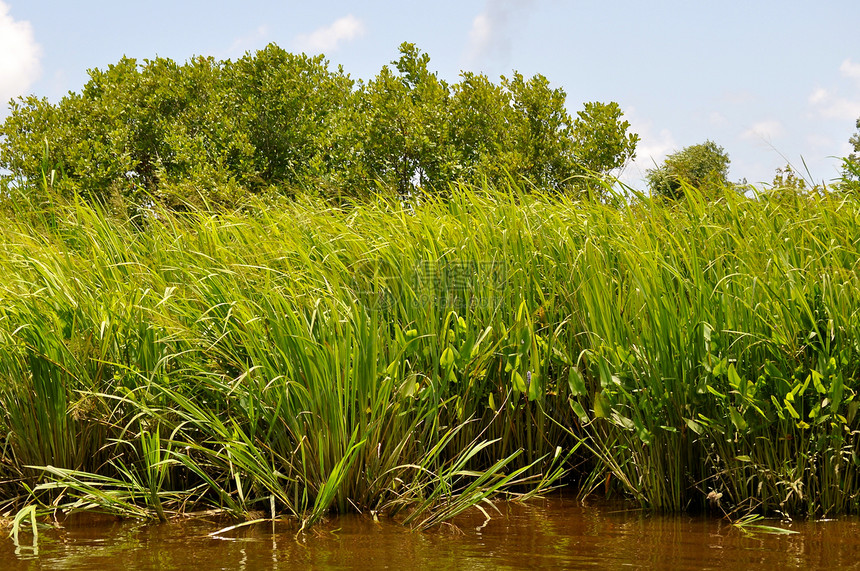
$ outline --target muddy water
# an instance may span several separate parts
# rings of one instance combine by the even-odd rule
[[[67,523],[63,528],[40,531],[37,548],[33,548],[30,534],[22,533],[18,550],[10,539],[0,539],[0,569],[85,569],[89,570],[188,569],[199,571],[214,569],[361,569],[368,571],[381,569],[484,570],[537,568],[660,569],[701,569],[860,568],[860,520],[853,518],[819,522],[766,523],[800,532],[791,536],[743,532],[713,518],[681,516],[655,516],[614,506],[582,506],[572,500],[558,498],[531,502],[529,506],[500,504],[501,513],[481,528],[484,518],[478,513],[457,520],[457,527],[447,526],[429,533],[414,533],[390,521],[375,522],[366,515],[335,518],[307,534],[297,535],[286,525],[259,524],[212,537],[207,536],[225,524],[200,519],[156,525],[107,520],[82,524]]]

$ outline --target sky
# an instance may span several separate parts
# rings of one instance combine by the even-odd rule
[[[776,169],[790,164],[812,182],[827,182],[839,176],[839,158],[852,152],[848,141],[860,116],[860,3],[855,0],[795,1],[741,1],[465,0],[412,3],[372,1],[241,1],[152,0],[148,2],[0,0],[0,120],[9,115],[7,100],[30,93],[56,102],[70,91],[80,91],[88,78],[87,69],[106,67],[125,56],[143,59],[161,56],[183,62],[197,54],[232,60],[273,42],[291,51],[325,55],[333,67],[339,65],[355,79],[370,79],[397,56],[400,42],[412,42],[431,57],[430,66],[445,80],[456,83],[462,70],[485,73],[494,80],[515,70],[529,76],[540,73],[566,92],[568,109],[574,115],[587,101],[617,101],[640,139],[636,161],[623,172],[622,179],[642,189],[645,174],[669,154],[710,139],[724,148],[732,160],[728,178],[757,184],[772,182]]]

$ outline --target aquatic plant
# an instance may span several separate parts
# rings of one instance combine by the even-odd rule
[[[528,493],[558,485],[566,472],[587,491],[621,492],[654,509],[676,510],[706,506],[708,491],[721,492],[723,504],[787,513],[831,514],[858,511],[858,245],[860,209],[850,196],[829,194],[744,196],[731,189],[704,197],[687,185],[681,200],[671,203],[631,193],[610,205],[508,190],[453,188],[445,199],[425,197],[411,207],[385,199],[337,207],[315,199],[247,204],[241,212],[169,212],[153,208],[128,221],[96,206],[58,198],[44,204],[5,199],[0,242],[0,435],[3,439],[2,492],[8,503],[108,510],[137,517],[165,518],[178,511],[214,506],[238,517],[289,516],[306,528],[332,511],[366,510],[390,515],[418,527],[433,525],[500,494]]]

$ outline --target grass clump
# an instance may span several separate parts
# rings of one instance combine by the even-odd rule
[[[134,221],[117,220],[98,207],[59,200],[46,210],[21,205],[0,222],[0,427],[4,443],[2,493],[8,504],[33,502],[73,509],[96,508],[158,520],[193,506],[216,507],[240,517],[289,515],[306,528],[331,511],[366,510],[394,515],[417,527],[434,525],[501,492],[520,493],[555,485],[576,457],[582,492],[616,489],[655,509],[704,508],[712,491],[728,506],[820,515],[858,511],[858,463],[858,204],[829,193],[792,198],[746,197],[729,191],[707,200],[690,188],[678,203],[639,197],[612,207],[535,194],[454,188],[445,201],[426,199],[416,208],[385,200],[342,208],[307,199],[271,206],[251,205],[241,214],[149,212]]]

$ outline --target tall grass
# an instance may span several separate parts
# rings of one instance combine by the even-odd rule
[[[707,200],[691,188],[682,202],[670,204],[641,197],[613,207],[519,192],[456,189],[444,200],[425,199],[415,208],[384,200],[341,208],[310,199],[274,205],[251,205],[241,213],[170,213],[150,210],[133,222],[116,219],[98,207],[76,202],[8,205],[0,230],[0,434],[4,443],[2,493],[9,502],[32,501],[74,509],[92,507],[163,520],[176,510],[213,505],[243,518],[257,512],[291,515],[306,528],[331,511],[366,510],[398,516],[411,525],[432,526],[500,492],[520,493],[552,485],[574,463],[584,492],[619,490],[651,508],[673,510],[704,506],[709,491],[722,492],[724,505],[820,515],[858,510],[858,287],[857,272],[860,208],[851,200],[831,195],[748,198],[731,192]]]

